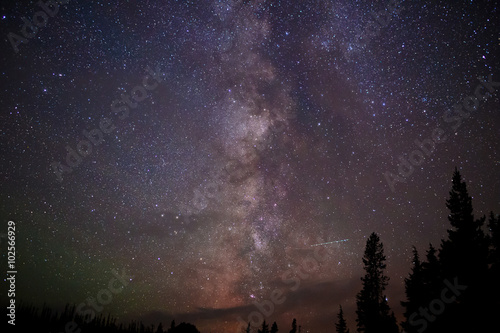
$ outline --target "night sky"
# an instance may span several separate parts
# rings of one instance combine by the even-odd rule
[[[45,15],[37,2],[7,1],[1,2],[1,78],[0,197],[2,272],[6,271],[5,236],[9,219],[16,223],[17,287],[16,300],[62,309],[66,303],[80,304],[107,287],[114,271],[127,275],[127,285],[99,310],[126,323],[133,319],[168,326],[171,320],[193,322],[201,332],[237,332],[240,318],[247,323],[257,304],[269,304],[278,290],[280,300],[265,321],[277,321],[280,332],[288,332],[295,317],[303,332],[332,333],[338,308],[342,304],[349,327],[355,329],[355,295],[361,288],[362,256],[369,233],[378,232],[387,256],[388,300],[398,319],[402,320],[403,280],[411,268],[412,244],[423,254],[431,241],[438,248],[448,226],[446,203],[455,165],[467,183],[477,217],[500,210],[500,60],[499,4],[495,1],[245,1],[241,0],[173,1],[70,1]],[[34,17],[40,27],[35,31],[22,27]],[[2,283],[2,300],[8,284]]]

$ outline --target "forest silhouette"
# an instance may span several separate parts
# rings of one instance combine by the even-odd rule
[[[368,238],[362,259],[365,275],[361,277],[362,288],[356,296],[356,323],[347,323],[340,303],[338,314],[332,314],[332,329],[339,333],[346,333],[355,326],[357,332],[370,333],[384,333],[485,332],[497,327],[495,316],[500,312],[500,217],[492,212],[488,216],[474,217],[471,197],[459,171],[455,168],[452,180],[452,186],[445,204],[449,211],[448,219],[450,224],[446,239],[442,239],[438,250],[430,243],[423,260],[415,247],[413,247],[412,267],[404,282],[406,299],[400,302],[404,309],[404,321],[398,324],[384,292],[390,280],[384,273],[386,267],[383,243],[374,231]],[[178,325],[173,321],[168,329],[164,329],[162,324],[146,326],[142,322],[134,321],[127,324],[119,323],[109,315],[85,316],[76,312],[76,306],[67,305],[61,313],[55,312],[45,305],[40,308],[31,305],[21,304],[17,310],[18,320],[15,325],[24,331],[39,332],[97,333],[102,332],[158,333],[200,333],[194,325],[184,322]],[[275,321],[271,327],[265,320],[256,332],[249,326],[241,328],[243,333],[278,333],[278,327]],[[301,327],[297,325],[297,320],[293,319],[289,333],[300,333]]]

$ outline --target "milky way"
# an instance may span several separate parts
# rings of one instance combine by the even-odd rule
[[[2,69],[1,206],[2,226],[12,219],[17,224],[18,300],[61,308],[67,303],[80,304],[106,286],[114,268],[132,275],[130,283],[103,308],[124,323],[134,319],[167,325],[171,320],[192,322],[202,331],[239,332],[240,324],[260,317],[277,322],[281,332],[288,330],[294,317],[305,331],[330,332],[340,303],[352,330],[355,326],[355,295],[361,289],[362,255],[367,236],[374,231],[380,235],[388,258],[389,304],[401,317],[400,300],[404,300],[403,279],[409,273],[412,244],[423,252],[431,241],[436,247],[448,228],[445,205],[454,166],[459,168],[467,181],[477,216],[500,209],[499,154],[499,33],[497,4],[390,1],[149,1],[118,2],[100,1],[68,1],[29,37],[23,37],[23,16],[30,20],[42,8],[34,2],[2,4]],[[454,106],[473,96],[478,85],[485,97],[455,120]],[[72,166],[67,157],[71,149],[77,154],[86,141],[92,150]],[[436,129],[441,130],[441,141],[429,145]],[[85,133],[102,131],[91,139]],[[258,307],[272,302],[272,310]],[[418,143],[426,141],[427,153]]]

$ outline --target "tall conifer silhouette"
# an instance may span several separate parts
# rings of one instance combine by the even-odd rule
[[[386,258],[384,254],[383,245],[380,241],[379,237],[376,233],[372,233],[369,237],[366,244],[365,252],[362,260],[366,274],[361,278],[363,286],[356,298],[357,310],[357,322],[358,332],[370,333],[383,332],[391,333],[399,331],[395,321],[394,315],[389,313],[390,311],[384,292],[389,279],[384,273],[386,266],[385,262]]]
[[[336,328],[336,333],[349,333],[349,328],[348,330],[347,325],[343,315],[343,310],[341,304],[339,307],[339,311],[337,315],[337,323],[335,324]]]

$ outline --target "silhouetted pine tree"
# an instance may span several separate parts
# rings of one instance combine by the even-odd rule
[[[347,328],[346,322],[343,316],[343,312],[342,307],[343,306],[339,305],[339,311],[337,315],[337,323],[335,324],[336,330],[337,333],[349,333],[349,331]]]
[[[156,333],[161,333],[165,332],[163,330],[162,323],[160,322],[157,328]]]
[[[292,322],[292,330],[291,328],[290,333],[297,333],[297,328],[296,319],[294,318]]]
[[[448,229],[448,240],[443,240],[439,254],[439,260],[441,265],[443,277],[452,283],[457,280],[458,284],[468,286],[461,296],[460,304],[451,304],[447,305],[445,314],[441,315],[435,327],[442,330],[446,326],[446,331],[461,330],[481,330],[487,327],[480,327],[487,319],[485,315],[487,311],[484,300],[488,292],[487,288],[488,266],[488,240],[482,229],[486,217],[475,219],[473,214],[472,199],[468,193],[466,184],[461,178],[459,171],[455,168],[452,180],[452,187],[449,198],[445,203],[450,212],[448,219],[453,229]],[[447,324],[439,328],[439,321],[443,321]],[[440,294],[434,297],[440,298]],[[443,290],[446,285],[442,285]]]
[[[422,263],[420,261],[419,255],[417,250],[415,246],[413,248],[413,258],[412,260],[413,266],[409,275],[409,277],[404,279],[405,287],[406,301],[401,301],[401,305],[405,308],[404,316],[405,320],[402,325],[406,332],[411,333],[417,332],[417,328],[409,323],[410,318],[418,309],[423,303],[424,291],[424,284]]]
[[[250,333],[251,331],[251,327],[250,322],[249,322],[246,329],[245,328],[245,333]]]
[[[277,333],[278,331],[278,327],[276,322],[273,322],[272,326],[271,327],[270,333]]]
[[[176,325],[175,324],[175,320],[172,320],[170,327],[167,331],[167,333],[174,333]]]
[[[269,333],[269,328],[268,323],[267,325],[265,319],[262,324],[262,325],[261,329],[258,329],[258,333]]]
[[[484,281],[487,269],[488,242],[482,229],[486,217],[475,219],[473,214],[472,199],[468,193],[466,184],[461,178],[459,171],[455,167],[455,170],[452,181],[452,187],[449,198],[445,203],[450,212],[448,219],[453,229],[448,230],[448,240],[443,240],[439,256],[445,278],[453,279],[458,276],[462,283],[472,285],[479,280]]]
[[[364,255],[362,260],[366,274],[361,279],[363,283],[363,289],[356,295],[357,312],[357,322],[358,332],[373,333],[383,332],[390,333],[399,331],[393,315],[389,314],[390,310],[383,293],[388,283],[389,278],[382,273],[386,267],[385,262],[386,258],[384,254],[383,245],[376,233],[372,233],[367,241]]]

